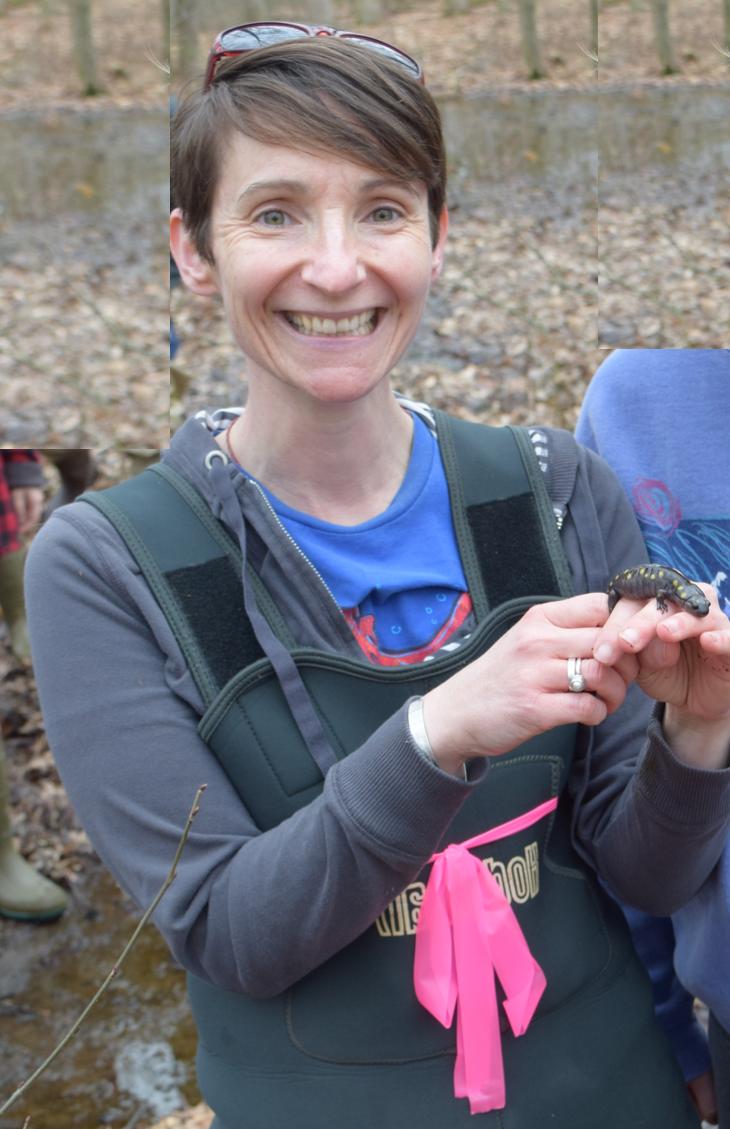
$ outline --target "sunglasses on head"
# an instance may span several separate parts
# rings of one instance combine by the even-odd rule
[[[289,41],[311,37],[336,37],[369,49],[402,66],[419,82],[423,82],[423,72],[418,62],[401,50],[381,40],[365,35],[340,30],[324,25],[311,25],[274,21],[262,21],[244,24],[226,29],[217,36],[209,54],[203,90],[207,90],[215,80],[216,67],[221,59],[240,55],[249,51]]]

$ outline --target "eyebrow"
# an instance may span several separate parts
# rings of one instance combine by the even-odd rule
[[[306,192],[308,187],[303,182],[291,179],[282,178],[269,180],[257,181],[253,182],[239,194],[238,201],[241,201],[263,190],[269,192],[285,191]]]
[[[372,178],[362,182],[360,186],[362,190],[367,191],[379,188],[383,188],[394,187],[404,189],[414,196],[418,195],[413,185],[410,181],[388,176]]]
[[[284,191],[306,194],[309,190],[308,184],[300,180],[283,178],[254,181],[238,195],[237,204],[262,191],[274,193]],[[393,187],[404,189],[416,197],[416,191],[410,182],[391,177],[375,177],[362,181],[358,187],[360,191],[365,192],[380,188]]]

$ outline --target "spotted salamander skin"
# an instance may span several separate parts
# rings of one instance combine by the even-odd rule
[[[608,611],[612,611],[621,596],[639,599],[656,596],[658,610],[666,611],[668,607],[667,601],[671,601],[695,616],[706,616],[710,609],[710,602],[699,587],[693,583],[678,570],[664,565],[654,564],[643,564],[624,570],[611,580],[608,589]]]

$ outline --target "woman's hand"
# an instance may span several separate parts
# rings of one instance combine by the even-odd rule
[[[636,680],[647,695],[666,704],[664,730],[676,756],[702,767],[725,767],[730,751],[730,621],[718,606],[716,594],[710,585],[699,584],[711,604],[708,615],[699,617],[670,605],[672,611],[660,612],[653,598],[647,602],[624,598],[620,600],[596,638],[593,654],[599,661],[612,665],[631,654],[638,661]]]
[[[637,660],[633,654],[622,654],[614,664],[603,664],[590,657],[608,615],[606,595],[595,593],[535,605],[484,654],[424,696],[424,721],[435,758],[446,771],[457,773],[465,759],[501,755],[533,736],[563,724],[577,723],[597,725],[622,704],[628,685],[637,673]],[[569,692],[567,666],[570,657],[583,657],[582,672],[589,692]]]

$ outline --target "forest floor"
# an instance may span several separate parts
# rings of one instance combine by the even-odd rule
[[[506,378],[507,397],[494,405],[496,413],[545,404],[563,412],[563,384],[579,382],[595,366],[597,346],[715,347],[726,339],[730,297],[730,269],[725,236],[730,218],[726,168],[690,170],[674,175],[671,138],[655,142],[666,164],[603,191],[596,230],[595,199],[578,216],[571,198],[555,199],[553,210],[516,218],[508,198],[485,209],[477,191],[452,193],[452,240],[448,273],[432,302],[425,347],[404,376],[428,390],[443,370],[450,387],[448,404],[460,399],[459,382],[465,381],[466,399],[485,401]],[[0,439],[4,446],[154,447],[166,444],[169,432],[167,256],[164,241],[164,208],[140,215],[143,204],[126,207],[111,177],[99,185],[92,175],[73,176],[61,209],[28,214],[22,158],[0,174],[0,191],[24,197],[17,206],[0,210],[0,241],[5,262],[0,297]],[[489,90],[508,103],[528,90],[531,97],[635,84],[637,108],[650,90],[727,88],[730,63],[722,53],[721,5],[713,0],[675,0],[671,9],[679,75],[660,77],[648,4],[639,0],[605,0],[601,15],[601,64],[590,58],[586,0],[548,0],[538,8],[545,79],[526,81],[512,0],[486,0],[464,15],[443,16],[438,0],[431,0],[368,26],[369,33],[389,37],[420,57],[435,95],[471,99]],[[124,161],[125,131],[137,113],[157,113],[163,131],[168,92],[162,19],[150,21],[146,0],[100,0],[93,6],[100,95],[84,99],[78,96],[66,8],[62,0],[7,0],[0,13],[0,129],[32,135],[40,122],[53,131],[116,114],[112,143]],[[173,424],[183,412],[212,402],[211,395],[242,396],[233,357],[221,358],[220,319],[192,311],[179,293],[173,301],[188,348],[179,361],[192,387],[174,408]],[[200,57],[221,19],[219,10],[200,6]],[[448,326],[479,343],[457,368]],[[352,23],[347,4],[331,0],[330,8],[341,24]],[[27,175],[36,183],[44,178],[42,161]],[[528,146],[523,156],[528,166],[539,158]],[[139,144],[130,124],[126,144]],[[456,293],[460,312],[447,309]]]

